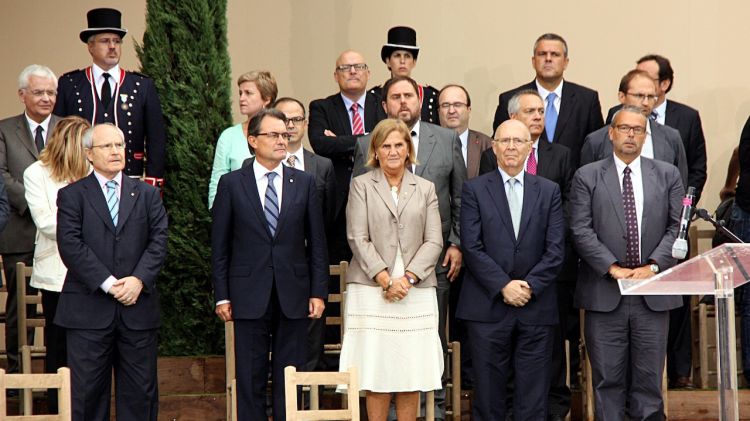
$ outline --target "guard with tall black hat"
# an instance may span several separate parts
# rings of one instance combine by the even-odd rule
[[[387,66],[392,76],[405,76],[412,77],[411,73],[416,65],[419,52],[419,48],[416,41],[416,32],[413,28],[404,26],[397,26],[389,29],[387,37],[387,43],[381,47],[381,59]],[[438,95],[439,91],[429,85],[420,85],[418,93],[422,101],[421,120],[434,124],[439,125],[438,102]],[[382,99],[381,93],[382,85],[373,88],[369,91]]]
[[[138,72],[126,71],[119,66],[122,41],[127,32],[121,25],[121,14],[117,9],[99,8],[87,12],[88,28],[81,31],[80,38],[87,46],[94,63],[86,68],[69,72],[60,77],[58,85],[58,97],[54,112],[58,116],[78,115],[96,124],[109,122],[119,127],[125,135],[126,161],[125,174],[134,178],[142,178],[145,182],[158,187],[163,186],[166,157],[166,135],[161,106],[153,80]]]

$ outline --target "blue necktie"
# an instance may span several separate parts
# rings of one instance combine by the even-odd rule
[[[268,183],[265,195],[264,213],[267,220],[268,226],[273,237],[276,230],[279,217],[279,210],[278,197],[275,189],[273,185],[273,180],[278,175],[274,172],[267,173]]]
[[[652,111],[649,116],[649,119],[652,121],[656,121],[658,117],[658,113],[656,111]]]
[[[511,177],[507,182],[509,187],[508,190],[508,202],[509,208],[511,215],[512,221],[512,225],[514,230],[515,238],[518,239],[519,230],[522,211],[522,206],[518,196],[518,192],[516,190],[516,184],[520,182],[516,178]]]
[[[555,100],[557,96],[553,91],[546,96],[547,104],[545,112],[545,130],[547,134],[548,142],[552,143],[553,141],[555,131],[558,117],[557,111],[554,105]]]
[[[108,207],[114,226],[116,227],[118,222],[119,208],[119,200],[116,193],[118,183],[114,179],[106,182],[107,192],[107,203]]]

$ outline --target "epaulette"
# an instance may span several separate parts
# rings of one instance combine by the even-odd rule
[[[85,71],[85,69],[75,69],[77,70],[72,70],[63,74],[64,75],[60,76],[61,78],[64,77],[70,77],[78,73],[84,73]]]
[[[142,78],[147,79],[150,77],[142,73],[130,70],[126,70],[126,72],[135,76],[138,76]]]

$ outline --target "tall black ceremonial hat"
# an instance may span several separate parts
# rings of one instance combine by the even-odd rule
[[[88,42],[89,37],[101,33],[113,33],[117,34],[121,37],[124,37],[127,32],[127,29],[121,28],[121,12],[115,9],[107,8],[98,8],[88,11],[87,16],[88,28],[81,31],[80,38],[84,43]]]

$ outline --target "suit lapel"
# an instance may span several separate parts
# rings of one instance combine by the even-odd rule
[[[673,102],[666,99],[667,102],[665,120],[665,125],[675,128],[677,128],[679,124],[679,113],[677,112]]]
[[[526,173],[524,176],[524,183],[523,190],[524,188],[522,211],[518,239],[523,238],[526,228],[530,222],[533,214],[534,214],[540,192],[540,188],[538,184],[538,180],[533,176]]]
[[[488,192],[500,215],[507,232],[512,240],[515,241],[513,225],[502,177],[499,171],[495,170],[489,178],[486,185]]]
[[[565,127],[565,124],[571,119],[571,115],[576,106],[577,99],[574,90],[571,90],[569,86],[566,88],[564,81],[563,84],[561,94],[561,103],[554,135],[554,139],[559,139]]]
[[[127,176],[123,174],[121,192],[119,206],[118,224],[115,231],[119,232],[126,222],[140,194],[138,187],[137,182],[131,179]]]
[[[551,155],[550,157],[552,146],[549,142],[539,141],[537,144],[538,147],[537,152],[537,175],[545,177],[548,173],[549,167],[551,163],[550,161]]]
[[[612,205],[615,214],[620,224],[623,234],[627,233],[624,211],[624,206],[619,178],[613,158],[608,158],[607,165],[603,167],[602,174],[603,181]]]
[[[370,172],[374,188],[378,195],[395,218],[398,216],[398,211],[395,206],[391,193],[389,185],[382,170],[383,169],[376,168]]]
[[[672,162],[672,159],[667,159],[668,153],[668,147],[666,137],[662,128],[658,123],[652,121],[650,122],[651,130],[651,140],[655,159],[667,162]]]
[[[255,211],[257,217],[264,227],[270,239],[271,235],[260,198],[252,164],[241,169],[243,177],[242,185],[250,203],[250,207]],[[277,232],[278,230],[278,224],[277,226]]]
[[[465,163],[467,168],[467,174],[468,178],[472,178],[478,175],[478,169],[482,151],[480,150],[480,146],[478,137],[474,131],[470,130],[469,129],[469,133],[467,143],[467,162]]]
[[[643,244],[649,233],[648,228],[650,222],[648,217],[649,213],[646,209],[666,199],[658,197],[657,191],[654,187],[659,183],[652,160],[641,158],[641,165],[643,189],[643,205],[640,231],[641,229],[641,250],[644,250]]]
[[[22,144],[34,157],[38,159],[38,154],[34,140],[31,136],[31,131],[27,121],[24,113],[22,113],[17,119],[16,135]]]
[[[305,168],[304,172],[309,173],[317,177],[317,161],[314,157],[314,154],[306,149],[303,149],[304,163]]]
[[[333,99],[334,105],[334,109],[338,118],[340,126],[344,129],[344,133],[341,133],[341,135],[352,135],[352,131],[351,124],[349,118],[349,112],[346,108],[345,104],[340,94],[336,94]]]
[[[99,183],[93,171],[84,181],[86,190],[87,190],[86,198],[89,202],[96,213],[102,220],[111,232],[116,233],[116,230],[111,217],[102,188]]]
[[[368,133],[372,131],[379,121],[378,116],[382,109],[377,97],[369,91],[367,91],[365,101],[365,132]]]
[[[416,191],[416,177],[410,172],[406,171],[404,174],[401,185],[401,190],[399,193],[399,197],[397,211],[399,218]]]
[[[425,166],[428,164],[430,157],[434,149],[436,142],[434,134],[424,122],[420,122],[420,127],[418,151],[417,156],[419,163],[416,168],[416,174],[420,176],[423,174]]]

